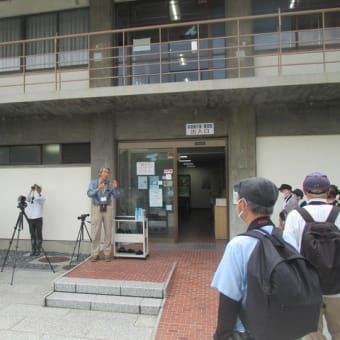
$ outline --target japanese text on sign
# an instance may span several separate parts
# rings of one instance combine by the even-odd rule
[[[186,124],[186,135],[213,135],[214,133],[214,123],[188,123],[190,124]]]

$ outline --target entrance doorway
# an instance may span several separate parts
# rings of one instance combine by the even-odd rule
[[[225,179],[225,147],[194,147],[190,148],[177,148],[178,172],[178,220],[179,242],[212,242],[215,240],[214,229],[214,209],[216,198],[220,198],[225,197],[225,190],[226,186]]]
[[[141,210],[148,219],[148,234],[153,240],[169,242],[205,242],[214,240],[214,202],[216,197],[220,197],[224,194],[226,174],[225,169],[225,139],[196,139],[192,140],[129,142],[121,142],[118,146],[118,179],[123,193],[117,203],[116,215],[134,217],[136,210]],[[192,162],[183,161],[185,156]]]

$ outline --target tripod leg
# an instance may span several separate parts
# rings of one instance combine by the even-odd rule
[[[41,250],[43,253],[47,261],[48,262],[53,273],[55,273],[54,269],[45,251],[43,247],[41,245]]]
[[[23,221],[21,219],[21,226],[19,225],[18,233],[17,234],[16,245],[14,258],[14,262],[13,266],[11,282],[10,284],[13,285],[14,274],[16,267],[17,258],[17,254],[19,243],[20,230],[22,229],[22,225]]]
[[[85,229],[89,238],[90,242],[92,242],[92,240],[89,232],[86,226],[86,224],[84,224]]]
[[[14,229],[11,239],[9,243],[9,247],[8,248],[2,265],[1,272],[3,272],[5,264],[6,264],[10,249],[12,245],[16,231],[17,231],[20,219],[20,214],[18,218],[15,226]]]
[[[71,265],[75,252],[77,244],[80,244],[81,233],[81,229],[79,229],[78,235],[76,241],[74,245],[73,251],[69,264]]]

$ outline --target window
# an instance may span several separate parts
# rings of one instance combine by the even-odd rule
[[[19,71],[21,62],[20,60],[21,48],[21,43],[10,43],[8,44],[4,44],[0,46],[0,72]],[[21,39],[21,20],[18,18],[13,18],[7,19],[0,20],[0,43],[5,43],[13,41],[17,41]]]
[[[89,21],[88,8],[84,8],[74,10],[52,13],[33,15],[25,17],[4,19],[0,19],[0,43],[9,43],[0,45],[0,72],[20,71],[22,65],[28,70],[33,70],[54,68],[57,62],[60,67],[64,66],[83,65],[88,63],[88,41],[86,36],[82,37],[59,39],[55,41],[54,37],[58,35],[67,35],[72,34],[85,33],[89,31]],[[26,42],[24,48],[25,59],[21,59],[23,48],[23,43],[10,43],[14,41],[29,39],[47,38],[51,36],[51,39]]]
[[[71,163],[90,163],[90,144],[88,143],[74,143],[70,144],[62,144],[62,163],[66,164]]]
[[[43,163],[46,164],[56,164],[61,163],[61,148],[60,144],[50,144],[46,145],[43,145],[42,149],[43,151],[42,156],[43,154]]]
[[[52,164],[89,164],[91,159],[90,154],[90,143],[69,143],[65,144],[56,144],[34,145],[4,146],[0,146],[0,165],[29,165]]]
[[[13,164],[40,164],[41,160],[40,147],[36,145],[29,145],[27,146],[12,146],[10,149],[10,163]]]

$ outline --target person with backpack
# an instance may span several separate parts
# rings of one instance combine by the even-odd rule
[[[339,207],[334,207],[327,202],[327,196],[330,186],[330,182],[326,175],[318,172],[314,172],[306,176],[303,183],[303,190],[307,199],[308,204],[304,207],[291,211],[287,217],[284,234],[289,240],[293,239],[296,247],[318,270],[320,278],[323,295],[323,302],[320,315],[319,327],[317,331],[305,337],[304,339],[311,340],[325,339],[322,333],[323,329],[323,315],[327,324],[328,330],[334,340],[340,340],[340,234],[340,222]]]
[[[267,179],[259,177],[252,177],[240,181],[234,187],[234,201],[238,216],[248,225],[247,232],[234,237],[227,245],[223,256],[214,275],[211,285],[219,291],[219,301],[217,325],[213,340],[294,340],[317,329],[321,302],[321,293],[318,275],[315,269],[299,254],[297,250],[283,239],[281,230],[275,227],[270,218],[278,196],[278,189],[274,183]]]

